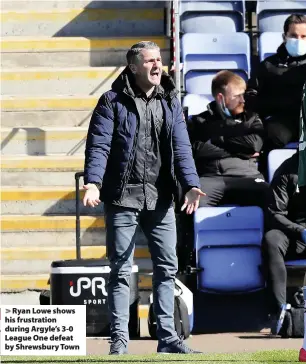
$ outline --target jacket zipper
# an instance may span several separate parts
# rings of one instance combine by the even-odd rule
[[[169,135],[171,150],[171,161],[170,159],[171,167],[171,174],[175,184],[177,184],[176,175],[175,177],[174,159],[174,155],[172,139],[173,134],[174,122],[173,109],[173,105],[171,102],[171,109],[172,121],[170,129]]]
[[[126,188],[126,183],[133,165],[135,159],[136,153],[136,147],[139,130],[139,120],[140,116],[136,107],[136,108],[138,116],[137,123],[137,128],[134,137],[133,144],[131,152],[132,156],[132,159],[129,158],[128,164],[125,172],[123,176],[121,185],[122,187],[122,191],[120,196],[120,200],[121,200],[125,192]],[[128,96],[132,99],[136,106],[134,99],[131,96],[127,95]]]

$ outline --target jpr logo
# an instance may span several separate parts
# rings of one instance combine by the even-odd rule
[[[87,277],[79,277],[76,283],[76,292],[72,280],[70,283],[70,292],[71,296],[76,297],[80,296],[82,290],[89,289],[91,288],[92,295],[96,297],[96,290],[100,288],[102,295],[107,296],[107,293],[105,285],[106,285],[105,279],[101,277],[96,277],[92,279],[90,279]]]

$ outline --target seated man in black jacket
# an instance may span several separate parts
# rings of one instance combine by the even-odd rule
[[[262,61],[254,78],[250,80],[247,92],[247,105],[259,113],[265,127],[267,140],[264,149],[268,152],[273,149],[282,148],[287,144],[291,142],[297,142],[299,135],[299,115],[301,104],[303,86],[306,79],[306,16],[297,14],[293,14],[287,18],[284,24],[283,42],[279,47],[276,54],[269,57]]]
[[[200,178],[201,186],[205,186],[206,195],[200,200],[200,206],[216,206],[220,204],[257,205],[263,208],[265,204],[265,192],[268,188],[268,184],[264,180],[263,176],[258,171],[257,160],[263,144],[263,125],[256,113],[245,111],[244,102],[244,95],[246,87],[245,81],[239,76],[229,71],[221,71],[214,78],[212,82],[212,94],[215,100],[208,105],[208,110],[192,118],[189,127],[189,134],[192,145],[197,170]]]
[[[270,312],[272,319],[272,333],[277,335],[281,328],[286,306],[286,282],[287,274],[285,264],[285,260],[306,258],[306,186],[298,187],[298,174],[299,154],[295,153],[292,157],[286,160],[277,170],[271,183],[268,209],[269,225],[271,229],[265,235],[263,243],[263,254],[267,285],[270,301]]]

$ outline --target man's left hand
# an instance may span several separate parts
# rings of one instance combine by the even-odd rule
[[[255,152],[252,156],[251,154],[251,158],[254,158],[259,157],[260,154],[257,152]]]
[[[188,191],[185,195],[184,203],[181,209],[181,211],[182,211],[186,209],[186,213],[188,214],[192,214],[195,210],[196,211],[199,205],[199,201],[201,196],[205,196],[207,195],[198,188],[194,187]]]

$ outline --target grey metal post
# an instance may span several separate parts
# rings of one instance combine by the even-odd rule
[[[172,13],[172,1],[166,1],[166,7],[165,5],[166,11],[166,36],[170,38],[171,36],[171,31]]]
[[[173,20],[174,22],[173,27],[174,35],[173,33],[174,41],[174,79],[176,86],[177,89],[179,93],[178,96],[179,100],[181,100],[181,86],[180,65],[180,18],[179,9],[180,5],[179,0],[174,0],[173,3],[174,14],[174,18]]]

